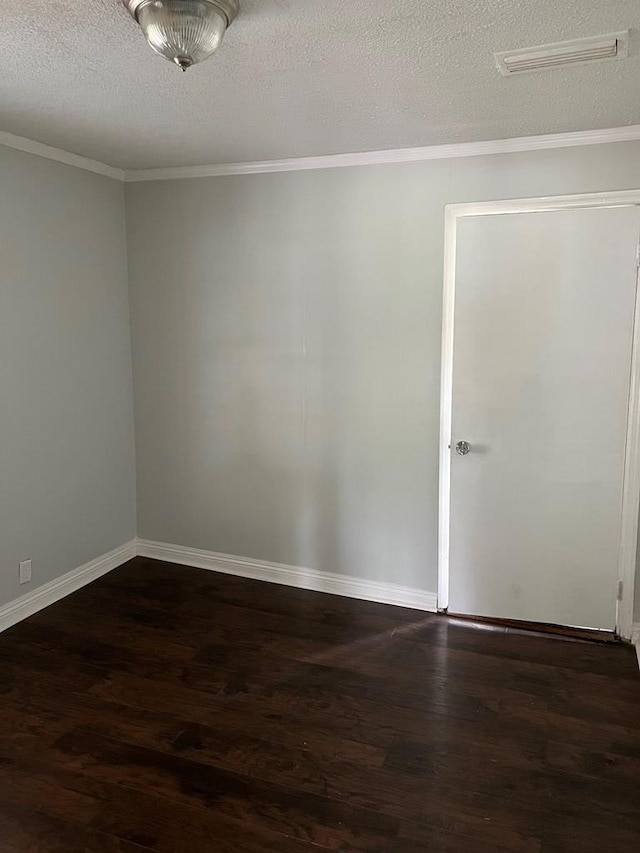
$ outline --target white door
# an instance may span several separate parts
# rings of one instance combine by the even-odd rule
[[[449,612],[603,629],[615,628],[622,497],[640,216],[637,206],[478,216],[458,219],[456,261],[453,362],[449,572]],[[456,451],[456,443],[467,441],[471,450],[464,456]]]

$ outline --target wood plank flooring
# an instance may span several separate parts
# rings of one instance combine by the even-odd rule
[[[0,849],[5,853],[144,853],[427,853],[597,853],[640,850],[640,679],[634,652],[628,647],[573,642],[475,625],[414,611],[286,588],[139,558],[0,635]]]

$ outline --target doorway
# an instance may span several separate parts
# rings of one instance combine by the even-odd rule
[[[447,208],[441,440],[439,607],[459,614],[631,633],[638,504],[638,380],[634,346],[640,224],[640,193],[613,194],[453,206]]]

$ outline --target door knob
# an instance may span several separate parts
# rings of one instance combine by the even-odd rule
[[[463,440],[458,442],[455,446],[456,453],[462,456],[466,455],[470,452],[471,448],[470,444],[466,441]]]

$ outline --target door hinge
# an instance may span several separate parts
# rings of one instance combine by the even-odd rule
[[[622,580],[619,580],[617,586],[617,601],[621,601],[623,597],[623,591],[624,585]]]

